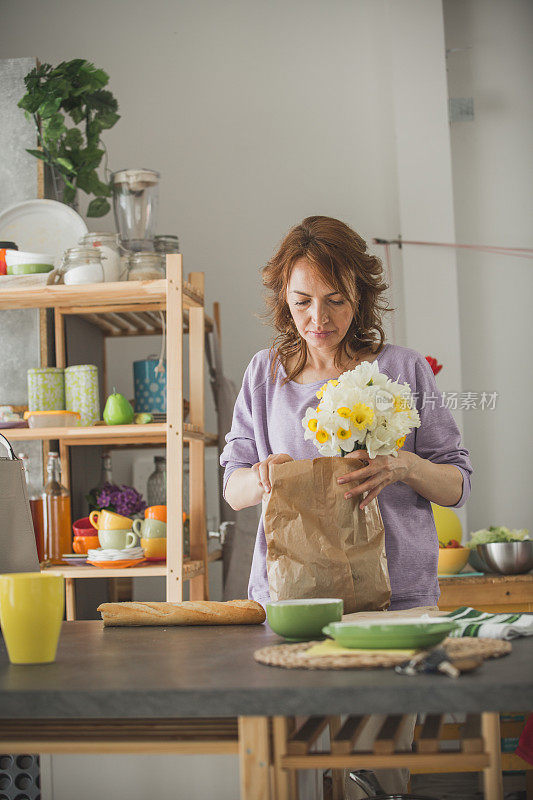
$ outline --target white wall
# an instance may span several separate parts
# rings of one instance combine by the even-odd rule
[[[450,97],[473,97],[475,117],[473,122],[456,122],[451,125],[452,156],[457,242],[533,248],[533,175],[532,164],[533,138],[533,93],[530,86],[533,73],[533,4],[527,0],[444,0],[446,48],[459,50],[448,54],[448,80]],[[495,411],[464,411],[464,432],[475,464],[474,489],[469,507],[470,531],[493,524],[533,528],[529,458],[532,441],[526,408],[533,391],[533,372],[530,365],[532,330],[530,302],[533,286],[533,265],[530,259],[461,252],[458,256],[459,293],[462,337],[463,380],[464,390],[500,392]]]

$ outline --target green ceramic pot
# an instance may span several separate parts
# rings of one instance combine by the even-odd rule
[[[29,411],[40,411],[61,410],[65,410],[65,399],[64,368],[47,367],[45,368],[32,368],[27,371],[28,389],[28,401]]]
[[[318,598],[314,599],[300,599],[271,602],[266,604],[267,621],[274,632],[291,641],[299,641],[323,637],[322,628],[331,622],[341,621],[343,611],[343,601],[339,599],[325,598]]]

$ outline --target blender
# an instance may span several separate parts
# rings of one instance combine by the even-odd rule
[[[113,206],[116,225],[123,247],[128,250],[135,252],[144,251],[154,251],[153,240],[156,227],[156,222],[158,198],[158,187],[160,175],[157,171],[144,168],[122,170],[112,173]]]

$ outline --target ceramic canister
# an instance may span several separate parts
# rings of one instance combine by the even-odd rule
[[[32,368],[27,371],[28,389],[28,403],[29,411],[65,410],[65,399],[64,368],[47,367],[45,368]]]
[[[98,376],[98,371],[96,365],[76,365],[65,368],[65,388],[66,410],[78,411],[80,418],[76,424],[80,426],[87,426],[94,425],[100,418],[100,410]]]
[[[159,412],[166,413],[166,365],[164,371],[159,373],[154,372],[159,362],[157,358],[147,358],[149,359],[134,362],[133,366],[134,374],[134,385],[135,407],[135,412]]]

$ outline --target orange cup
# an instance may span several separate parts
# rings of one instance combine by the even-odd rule
[[[146,508],[145,513],[145,519],[155,519],[167,523],[167,505],[156,505]]]
[[[80,554],[87,554],[89,549],[95,549],[100,546],[99,542],[98,535],[92,536],[87,535],[85,536],[75,536],[73,540],[73,552]]]

